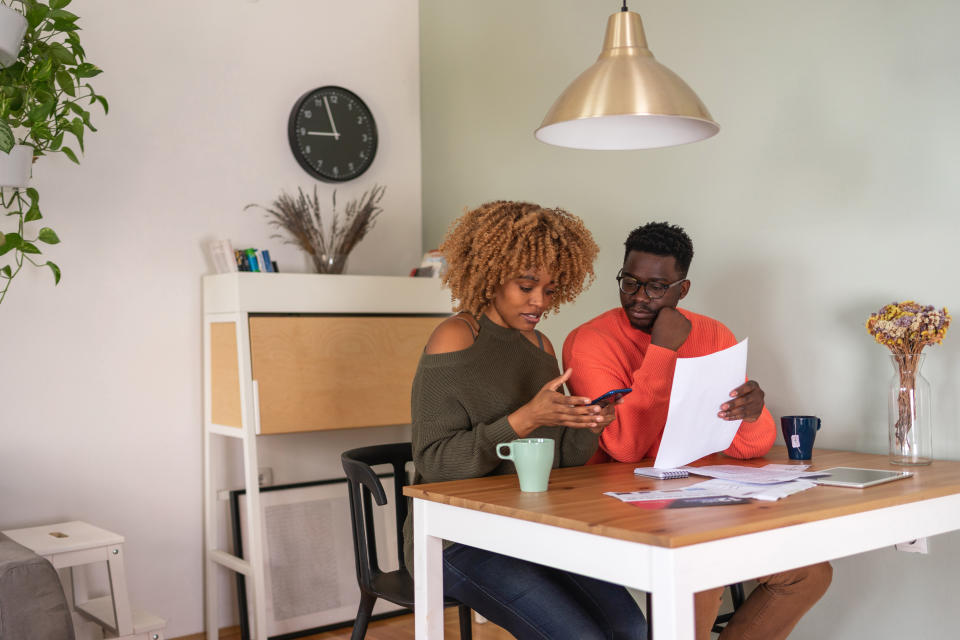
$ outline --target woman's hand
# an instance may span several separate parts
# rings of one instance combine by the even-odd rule
[[[524,437],[541,426],[559,426],[575,428],[589,428],[597,433],[613,419],[613,405],[604,408],[594,405],[589,405],[590,398],[571,396],[566,396],[558,390],[572,374],[572,369],[567,369],[563,375],[546,383],[531,400],[508,416],[508,422],[519,437]]]

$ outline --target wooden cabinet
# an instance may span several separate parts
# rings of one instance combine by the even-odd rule
[[[410,422],[410,393],[413,376],[424,345],[435,326],[451,313],[452,301],[437,279],[371,276],[295,274],[230,273],[203,277],[204,345],[204,430],[205,594],[208,637],[213,638],[219,622],[216,600],[216,567],[222,567],[246,575],[254,604],[254,638],[265,638],[262,541],[262,524],[257,476],[256,435],[405,424]],[[241,439],[243,448],[242,463],[249,516],[244,534],[245,559],[218,548],[217,487],[213,486],[217,462],[210,458],[210,440],[216,436]]]
[[[250,339],[253,377],[259,384],[261,434],[301,431],[406,424],[410,422],[410,395],[413,376],[426,341],[441,319],[436,317],[392,316],[329,316],[283,317],[250,317]]]

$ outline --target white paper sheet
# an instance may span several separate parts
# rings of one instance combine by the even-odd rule
[[[677,358],[667,418],[658,454],[653,466],[659,468],[675,468],[729,447],[742,421],[726,421],[717,416],[721,404],[731,399],[728,393],[745,382],[748,340],[745,339],[736,345],[710,355],[693,358]]]
[[[732,482],[751,484],[773,484],[789,482],[802,478],[825,475],[821,472],[806,472],[805,469],[810,465],[799,465],[795,466],[770,464],[763,467],[750,467],[738,465],[711,465],[699,467],[686,466],[682,469],[693,475],[709,477]]]
[[[625,502],[630,502],[664,500],[687,498],[709,497],[725,495],[721,490],[711,489],[705,486],[708,481],[705,481],[678,489],[671,490],[649,491],[621,492],[605,492],[605,495],[612,497]]]
[[[745,484],[727,480],[713,479],[695,485],[703,490],[733,497],[749,498],[766,501],[775,501],[793,494],[807,490],[816,486],[812,481],[802,479],[771,485],[765,485]]]

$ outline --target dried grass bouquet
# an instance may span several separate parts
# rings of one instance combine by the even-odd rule
[[[312,257],[317,273],[339,274],[343,272],[349,254],[374,226],[377,216],[383,211],[379,204],[385,192],[385,186],[374,185],[359,198],[346,203],[342,221],[337,210],[336,191],[333,192],[330,225],[325,225],[315,185],[312,198],[298,187],[298,195],[294,197],[284,192],[273,202],[270,208],[255,204],[246,205],[245,210],[253,207],[262,209],[268,219],[268,224],[289,234],[289,238],[279,234],[271,236],[283,240],[285,244],[298,245]]]

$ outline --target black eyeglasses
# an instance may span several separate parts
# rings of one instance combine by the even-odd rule
[[[687,278],[683,278],[672,283],[666,284],[655,282],[648,282],[644,283],[632,276],[628,275],[624,275],[621,269],[616,278],[620,291],[625,294],[630,295],[634,295],[642,288],[647,298],[652,300],[661,298],[665,296],[669,289],[684,282]]]

